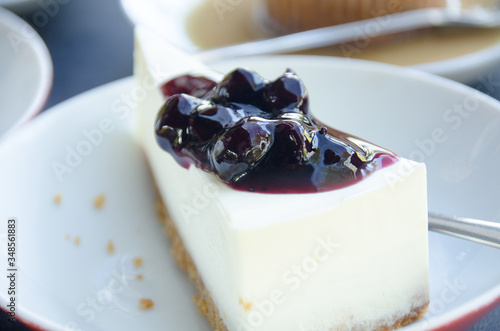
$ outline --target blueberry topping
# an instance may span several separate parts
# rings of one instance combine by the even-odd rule
[[[243,69],[236,69],[225,76],[221,82],[217,86],[215,90],[214,102],[222,103],[226,102],[241,103],[249,103],[256,98],[259,93],[266,85],[265,80],[259,75],[251,71]]]
[[[305,115],[308,113],[308,96],[304,85],[298,76],[292,70],[288,69],[284,74],[273,82],[269,83],[264,92],[264,99],[274,112],[288,113],[291,112],[299,112]]]
[[[161,89],[165,96],[171,96],[182,93],[191,95],[195,97],[203,97],[213,90],[217,84],[213,81],[208,78],[188,75],[186,75],[175,78],[162,86]]]
[[[175,78],[164,85],[162,90],[167,98],[157,117],[155,128],[158,143],[163,149],[172,154],[179,164],[187,168],[192,164],[206,171],[213,173],[221,180],[235,189],[253,192],[270,193],[307,193],[331,190],[352,185],[377,170],[395,163],[398,159],[396,155],[367,142],[324,125],[312,116],[308,108],[308,93],[303,83],[294,71],[290,69],[271,83],[249,69],[239,68],[226,75],[218,85],[207,78],[187,75]]]

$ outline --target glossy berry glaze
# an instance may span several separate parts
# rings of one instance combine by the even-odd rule
[[[176,78],[166,83],[162,88],[167,101],[158,114],[155,126],[157,141],[162,148],[173,155],[177,162],[187,168],[192,164],[206,171],[213,173],[222,181],[237,190],[267,193],[308,193],[332,190],[352,185],[377,170],[395,163],[399,159],[395,154],[360,139],[328,127],[317,120],[309,113],[308,93],[303,83],[291,69],[271,83],[249,69],[237,69],[227,75],[218,84],[206,78],[187,75]]]

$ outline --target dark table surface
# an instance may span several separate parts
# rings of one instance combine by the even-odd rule
[[[37,22],[33,20],[34,13],[43,9],[37,4],[30,13],[20,13],[20,16],[32,24],[44,40],[51,54],[54,65],[54,85],[45,109],[90,89],[115,80],[132,75],[133,29],[122,10],[118,0],[60,0],[51,2],[58,4],[52,8],[52,13],[47,20]],[[489,315],[472,327],[469,331],[477,331],[482,330],[493,331],[500,330],[500,307],[496,307]],[[5,316],[1,313],[0,320],[0,330],[28,330],[23,326],[18,324],[14,326],[5,321]],[[494,81],[500,82],[500,66],[492,72]],[[496,89],[491,95],[500,100],[500,90]],[[479,84],[471,83],[473,87]]]

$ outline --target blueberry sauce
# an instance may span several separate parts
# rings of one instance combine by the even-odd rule
[[[249,69],[239,68],[227,74],[219,84],[207,78],[188,75],[178,77],[168,82],[161,89],[167,99],[157,117],[155,125],[156,138],[160,146],[174,157],[179,164],[186,168],[193,164],[205,171],[213,173],[223,182],[236,190],[266,193],[307,193],[327,191],[352,185],[377,170],[395,163],[399,159],[396,155],[375,145],[327,126],[314,118],[309,111],[308,93],[303,83],[295,73],[289,69],[274,81],[268,81]]]

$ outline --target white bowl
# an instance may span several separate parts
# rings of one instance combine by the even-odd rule
[[[0,138],[34,116],[41,111],[49,95],[52,84],[53,74],[52,62],[48,51],[43,41],[32,27],[22,19],[0,6],[0,71],[1,75],[0,80]]]
[[[131,120],[135,104],[143,96],[144,88],[135,84],[135,80],[128,78],[90,91],[59,104],[10,136],[0,146],[0,200],[5,207],[0,208],[0,236],[6,233],[8,218],[17,218],[17,260],[19,264],[17,311],[19,316],[44,328],[52,330],[80,329],[85,330],[210,330],[208,322],[198,312],[191,299],[195,288],[178,268],[169,253],[169,246],[155,215],[155,193],[146,161],[132,136]],[[432,211],[498,221],[500,217],[498,199],[500,151],[500,102],[458,83],[413,70],[369,62],[319,57],[284,57],[280,56],[235,60],[217,64],[216,69],[226,71],[237,66],[251,66],[270,80],[290,66],[303,78],[310,92],[311,110],[317,118],[334,127],[362,137],[393,150],[402,156],[424,161],[428,170],[429,205]],[[500,302],[500,250],[436,233],[429,233],[431,297],[429,312],[424,319],[408,327],[409,330],[464,330]],[[155,303],[154,309],[145,311],[137,309],[139,298],[151,298]],[[106,205],[98,211],[93,204],[94,199],[102,194],[106,196]],[[6,271],[7,251],[3,245],[0,254],[0,269]],[[141,257],[145,264],[137,270],[131,262],[134,257]],[[0,305],[5,308],[10,296],[0,290]],[[110,255],[105,248],[111,239],[116,250]],[[0,288],[7,288],[8,279],[0,276]],[[135,278],[140,272],[144,277],[140,282]]]

